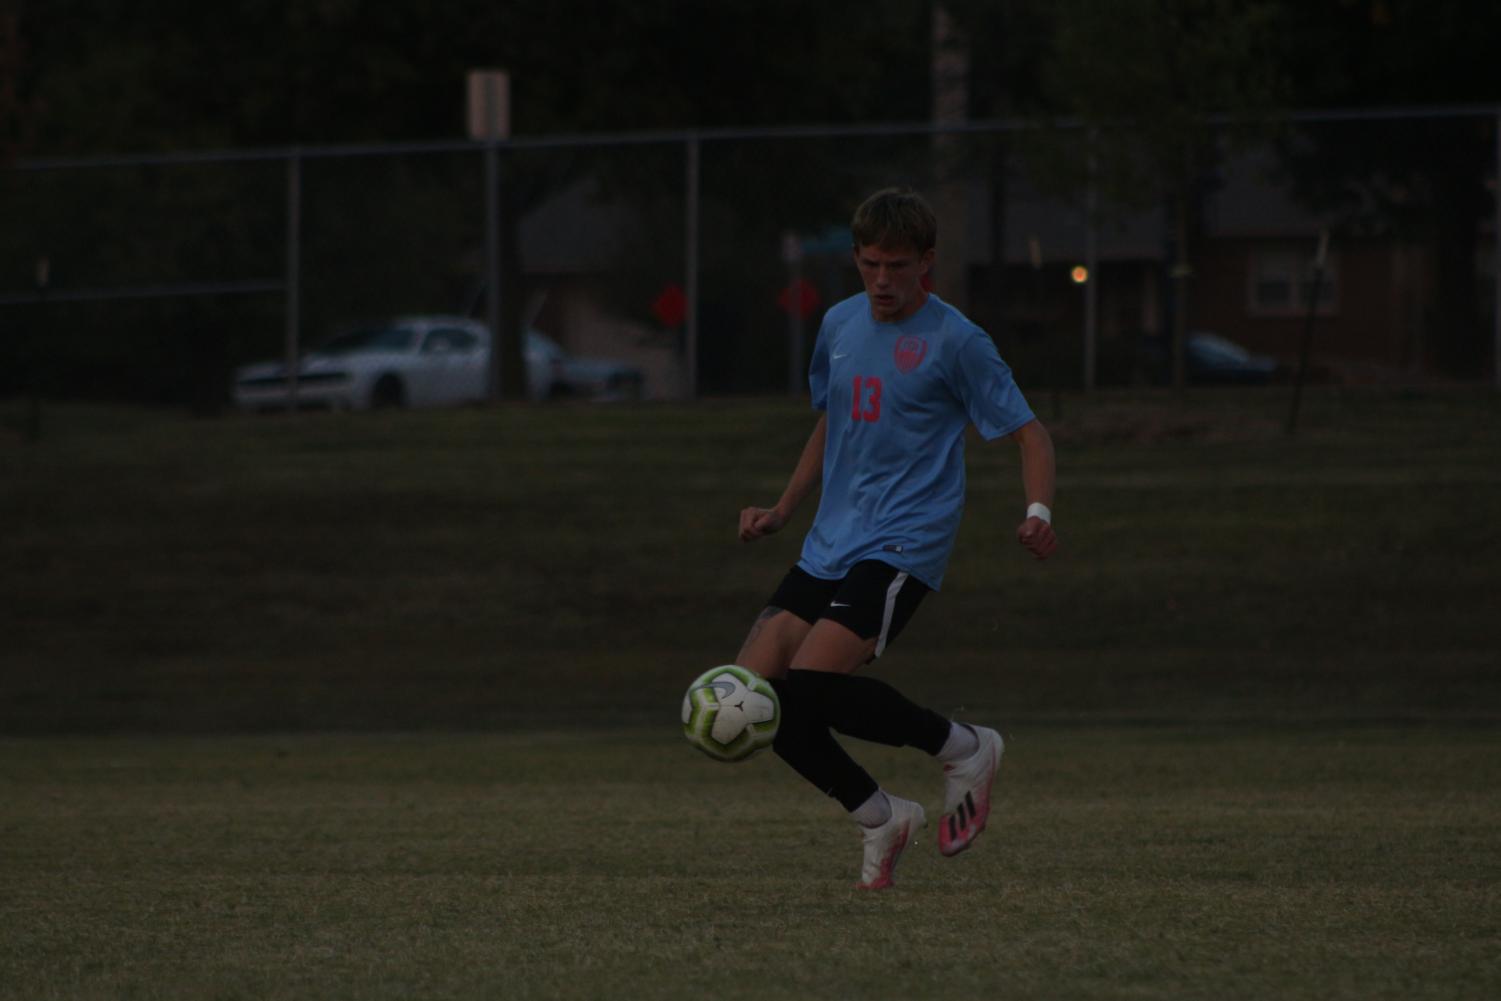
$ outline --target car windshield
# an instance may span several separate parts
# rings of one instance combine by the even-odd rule
[[[1250,360],[1250,354],[1244,347],[1212,334],[1196,335],[1193,342],[1195,349],[1207,359],[1227,363],[1242,363]]]
[[[526,332],[526,349],[539,358],[551,361],[563,361],[566,357],[566,353],[559,344],[548,337],[534,330]]]
[[[333,337],[319,345],[318,350],[330,354],[343,354],[378,351],[409,351],[415,343],[415,331],[406,327],[388,327],[357,330]]]

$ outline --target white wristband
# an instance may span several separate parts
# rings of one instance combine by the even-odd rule
[[[1051,524],[1051,513],[1049,508],[1045,505],[1039,502],[1033,502],[1027,507],[1026,514],[1027,518],[1037,517],[1046,523]]]

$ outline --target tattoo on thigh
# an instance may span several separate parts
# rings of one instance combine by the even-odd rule
[[[784,609],[774,606],[767,606],[758,616],[752,625],[743,645],[748,646],[756,639],[770,619],[781,613]]]

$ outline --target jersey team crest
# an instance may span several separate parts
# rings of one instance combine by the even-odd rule
[[[928,347],[926,340],[914,335],[904,335],[897,340],[894,352],[895,363],[899,371],[904,374],[910,373],[918,367],[925,357]]]

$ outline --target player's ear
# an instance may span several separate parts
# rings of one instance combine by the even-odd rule
[[[919,259],[919,274],[926,274],[930,271],[934,262],[936,254],[936,249],[931,247],[922,253]]]

